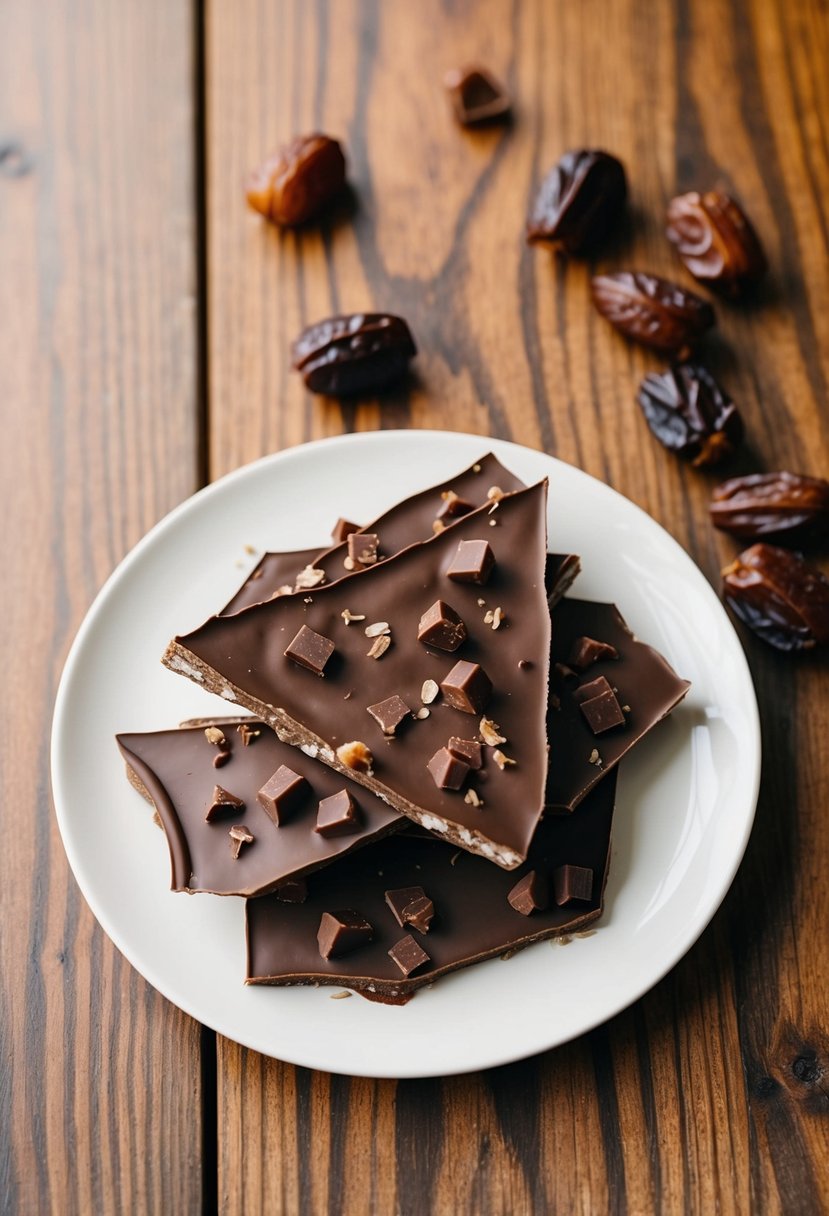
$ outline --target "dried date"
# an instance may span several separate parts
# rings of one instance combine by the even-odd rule
[[[543,180],[527,221],[527,242],[548,244],[570,254],[578,254],[598,245],[618,222],[623,213],[627,196],[627,185],[624,167],[618,159],[603,151],[579,149],[565,153]]]
[[[704,333],[715,324],[714,311],[708,302],[668,280],[640,272],[621,272],[616,274],[596,276],[592,281],[593,301],[600,314],[625,336],[653,349],[681,359],[688,356]]]
[[[312,392],[336,396],[346,396],[379,391],[405,374],[409,361],[417,352],[409,327],[403,318],[383,313],[359,313],[351,315],[328,318],[309,327],[298,336],[292,347],[293,367],[302,374],[306,387]]]
[[[346,165],[342,148],[337,141],[323,134],[296,137],[291,143],[280,149],[249,177],[246,193],[247,201],[252,208],[277,225],[295,227],[316,218],[342,189],[345,181]]]
[[[765,641],[780,650],[795,651],[810,649],[829,642],[829,580],[800,556],[775,546],[759,543],[746,550],[730,565],[723,570],[723,596],[735,615]]]
[[[665,373],[646,375],[640,386],[637,399],[651,430],[664,446],[690,462],[695,467],[709,467],[732,455],[742,440],[743,424],[736,406],[708,370],[698,364],[678,364]]]
[[[715,190],[704,193],[692,192],[673,198],[668,208],[666,233],[688,269],[696,278],[733,296],[739,295],[759,280],[767,269],[767,262],[756,232],[738,203],[727,194]]]
[[[714,490],[710,510],[713,526],[744,539],[772,536],[779,541],[807,541],[829,534],[829,481],[782,471],[734,478],[724,482]]]

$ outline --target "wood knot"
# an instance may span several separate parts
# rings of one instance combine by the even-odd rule
[[[17,178],[25,176],[31,171],[33,164],[31,157],[27,154],[23,146],[15,141],[0,141],[0,175],[10,178]]]
[[[822,1071],[817,1062],[817,1053],[813,1050],[808,1050],[796,1057],[792,1063],[792,1072],[796,1079],[804,1084],[810,1085],[819,1081],[822,1075]]]

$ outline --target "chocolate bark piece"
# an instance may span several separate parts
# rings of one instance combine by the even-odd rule
[[[467,637],[467,630],[463,621],[453,608],[441,600],[436,600],[421,617],[418,626],[417,639],[424,644],[448,652],[455,652]]]
[[[388,952],[389,956],[397,966],[405,978],[431,961],[429,956],[411,934],[407,934],[394,945]]]
[[[335,648],[334,642],[303,624],[285,650],[284,657],[318,676],[323,676],[325,667]]]
[[[464,853],[413,828],[346,857],[326,872],[309,878],[308,900],[302,905],[287,907],[272,896],[247,902],[247,982],[259,984],[332,984],[367,992],[370,997],[400,1000],[452,970],[516,950],[537,940],[583,931],[601,915],[608,857],[615,786],[614,771],[587,797],[576,815],[548,815],[539,823],[525,866],[509,873],[480,857]],[[431,967],[404,979],[388,952],[399,939],[402,926],[389,911],[385,892],[421,886],[440,912],[423,943],[431,958]],[[530,869],[549,877],[564,859],[596,874],[590,901],[560,907],[554,900],[525,919],[508,902],[508,894]],[[334,907],[357,907],[374,927],[374,940],[353,955],[321,966],[316,939],[321,913]],[[509,969],[509,964],[498,961],[492,965]],[[503,982],[511,982],[508,969]]]
[[[492,683],[480,664],[460,659],[440,683],[440,689],[447,704],[464,713],[479,715],[486,707],[492,694]]]
[[[256,799],[276,826],[280,826],[290,814],[298,809],[310,793],[310,785],[304,776],[286,765],[281,765],[257,792]]]
[[[594,663],[602,659],[614,659],[618,657],[618,653],[614,647],[608,643],[584,636],[575,640],[568,659],[568,665],[577,671],[581,672],[585,671]]]
[[[471,769],[478,770],[482,767],[483,757],[481,743],[476,740],[471,740],[453,736],[448,741],[447,747],[451,754],[464,761]]]
[[[488,541],[480,539],[463,539],[459,541],[457,549],[447,570],[447,577],[456,582],[471,583],[482,585],[487,583],[496,562]]]
[[[510,891],[507,897],[509,905],[522,915],[529,916],[535,911],[542,910],[547,907],[549,900],[547,878],[536,870],[531,870],[520,879]]]
[[[477,584],[450,583],[446,574],[461,540],[477,539],[487,508],[477,510],[439,534],[358,575],[316,588],[311,596],[284,596],[227,618],[214,618],[186,637],[174,639],[163,658],[166,665],[267,720],[288,742],[316,750],[317,759],[339,768],[338,750],[347,740],[365,740],[366,706],[380,701],[393,689],[410,705],[416,705],[425,680],[435,668],[417,638],[417,625],[425,608],[451,590],[453,605],[467,624],[469,637],[459,654],[472,654],[493,687],[486,714],[499,723],[516,767],[503,771],[493,764],[487,772],[486,813],[424,779],[427,762],[457,729],[452,708],[441,699],[392,746],[375,751],[372,772],[353,772],[355,779],[388,800],[392,807],[464,849],[478,850],[507,869],[521,864],[540,814],[547,763],[546,711],[551,621],[544,583],[546,551],[546,482],[500,498],[492,543],[496,560],[487,591],[511,625],[495,633],[482,619]],[[280,661],[285,642],[303,625],[336,642],[337,658],[323,680],[313,680],[294,663]],[[389,622],[395,642],[379,662],[366,659],[364,630],[347,626],[341,616],[359,588],[372,620]],[[533,666],[525,670],[518,663],[532,654]]]
[[[317,937],[319,954],[324,960],[350,953],[371,941],[373,934],[372,926],[360,914],[351,909],[346,909],[335,912],[323,912],[320,922]]]
[[[471,770],[470,766],[456,756],[444,746],[436,752],[428,762],[427,767],[437,787],[442,790],[459,790],[468,776]]]
[[[367,707],[368,711],[379,724],[384,735],[389,736],[394,736],[400,723],[412,714],[410,708],[396,693],[383,701]]]
[[[315,831],[326,838],[351,834],[359,830],[359,822],[357,805],[349,790],[343,789],[319,802]]]
[[[581,570],[581,560],[578,555],[570,554],[548,554],[545,575],[549,607],[553,608],[572,585]]]
[[[374,565],[378,561],[379,538],[376,534],[364,532],[351,532],[347,538],[347,556],[354,568]]]
[[[450,490],[479,507],[488,503],[487,490],[496,481],[506,493],[525,488],[524,483],[508,470],[489,452],[466,469],[447,480],[400,501],[361,530],[379,535],[380,551],[378,563],[388,559],[414,543],[431,538],[436,515],[443,503],[442,494]],[[349,573],[344,566],[347,548],[344,542],[322,551],[309,550],[291,554],[266,554],[252,573],[218,615],[230,615],[256,603],[263,603],[288,582],[295,585],[297,572],[309,566],[323,571],[326,583],[342,578]],[[353,611],[362,611],[351,604]]]
[[[548,730],[552,755],[547,784],[547,807],[566,811],[573,810],[610,769],[683,699],[691,685],[679,677],[659,652],[634,638],[615,605],[592,602],[564,597],[552,612],[552,665]],[[602,675],[617,692],[617,698],[625,714],[625,724],[603,736],[600,747],[578,704],[579,687],[554,669],[557,662],[564,668],[576,640],[585,635],[601,639],[616,648],[619,658],[599,660],[590,668],[591,682]]]
[[[237,862],[230,859],[224,825],[229,825],[226,815],[213,824],[205,824],[205,810],[214,790],[215,776],[211,761],[216,749],[205,739],[203,721],[192,727],[155,732],[118,735],[118,742],[131,783],[154,805],[162,821],[169,850],[172,890],[230,895],[255,895],[272,890],[408,824],[374,795],[295,748],[280,742],[272,730],[260,721],[248,718],[246,722],[261,733],[252,747],[236,747],[231,768],[234,794],[241,796],[245,804],[244,821],[256,839],[255,847],[243,849]],[[299,774],[308,785],[308,794],[276,831],[268,814],[257,800],[257,793],[282,764]],[[361,829],[354,835],[326,838],[314,832],[318,802],[346,787],[360,803]],[[227,735],[239,722],[218,721]]]
[[[345,541],[351,534],[360,530],[359,525],[353,523],[343,517],[339,517],[336,522],[332,531],[332,539],[334,544],[338,545]],[[311,558],[304,565],[311,564]],[[299,566],[298,569],[303,567]]]
[[[410,925],[422,933],[428,932],[434,915],[434,903],[426,894],[422,886],[414,886],[401,889],[389,890],[385,892],[386,903],[400,926]]]
[[[244,809],[245,804],[244,800],[231,793],[219,785],[215,785],[204,816],[205,821],[209,823],[221,816]]]
[[[233,860],[238,860],[243,844],[254,844],[255,838],[246,825],[242,824],[232,826],[229,830],[231,856]]]
[[[589,902],[592,897],[594,873],[592,868],[568,863],[556,868],[553,875],[555,898],[557,905],[563,906],[574,901]]]

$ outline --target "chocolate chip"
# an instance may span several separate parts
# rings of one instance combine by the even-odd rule
[[[451,737],[448,742],[447,748],[453,755],[462,760],[473,770],[480,770],[483,758],[481,744],[476,740],[470,740],[457,737]]]
[[[456,790],[460,789],[471,770],[469,765],[451,753],[448,748],[441,748],[430,759],[427,766],[438,788]]]
[[[308,891],[307,882],[301,878],[294,878],[285,881],[275,888],[274,893],[275,898],[279,901],[288,903],[299,904],[304,903],[307,898]]]
[[[465,641],[467,634],[465,623],[454,609],[441,600],[436,600],[420,618],[417,637],[420,642],[448,652],[453,652]]]
[[[337,520],[332,531],[332,540],[335,545],[340,544],[346,540],[351,534],[359,530],[359,526],[340,516]]]
[[[205,817],[207,822],[211,822],[221,815],[230,811],[234,811],[244,808],[245,804],[243,800],[234,795],[219,785],[215,785],[211,802],[207,809]]]
[[[593,882],[593,869],[569,864],[565,864],[556,869],[553,876],[555,900],[560,907],[572,901],[590,902],[592,898]]]
[[[594,735],[602,734],[625,723],[625,718],[615,694],[611,690],[602,693],[598,696],[582,702],[579,707]]]
[[[352,533],[347,536],[348,556],[354,564],[365,567],[376,563],[378,558],[379,537],[375,534],[367,533]]]
[[[459,497],[454,491],[449,490],[443,492],[441,496],[443,501],[437,513],[436,519],[443,521],[450,519],[458,518],[470,513],[474,509],[474,505],[466,500]]]
[[[510,891],[507,897],[510,904],[516,911],[525,916],[529,916],[533,911],[546,909],[549,901],[548,885],[546,879],[536,871],[532,870],[522,877]]]
[[[492,683],[479,664],[459,660],[440,684],[441,690],[447,703],[460,711],[472,714],[478,714],[486,707],[492,692]]]
[[[310,786],[306,778],[285,765],[281,765],[256,794],[257,800],[276,826],[280,826],[290,814],[300,806],[310,791]]]
[[[590,682],[584,683],[573,689],[572,694],[573,699],[579,704],[613,691],[612,687],[606,677],[599,676]]]
[[[229,834],[231,845],[231,855],[234,860],[238,859],[243,844],[252,844],[255,839],[253,835],[245,825],[241,824],[230,827]]]
[[[356,911],[349,909],[333,912],[323,912],[317,936],[320,955],[325,959],[340,956],[348,953],[373,940],[373,927]]]
[[[383,701],[367,707],[368,712],[375,718],[384,734],[388,736],[395,735],[397,728],[404,719],[409,716],[411,712],[409,706],[396,694],[395,694]]]
[[[295,637],[284,652],[285,657],[319,676],[323,676],[324,669],[335,648],[335,643],[328,638],[315,632],[306,625],[302,625]]]
[[[409,933],[388,950],[388,955],[396,964],[404,976],[407,976],[431,961],[430,957]]]
[[[458,582],[469,582],[481,585],[486,583],[495,564],[495,559],[488,542],[481,540],[461,540],[447,570],[447,577]]]
[[[434,913],[434,905],[421,886],[411,887],[385,891],[385,899],[398,924],[403,928],[408,924],[422,933],[428,932]]]
[[[360,829],[357,805],[347,790],[343,789],[319,802],[317,821],[314,831],[327,838],[351,834]]]
[[[574,641],[568,660],[569,665],[578,671],[583,672],[597,661],[618,658],[618,650],[610,644],[599,641],[583,635]]]

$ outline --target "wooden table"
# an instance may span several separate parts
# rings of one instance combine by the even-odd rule
[[[592,264],[556,262],[523,244],[523,219],[537,179],[567,146],[607,146],[626,161],[634,193],[631,228],[600,260],[603,268],[642,267],[691,283],[662,235],[665,203],[676,191],[724,182],[747,204],[772,261],[767,288],[746,307],[722,306],[708,359],[742,407],[749,435],[738,469],[781,468],[826,475],[829,360],[829,22],[825,0],[481,0],[217,0],[197,1],[7,0],[0,8],[0,480],[3,528],[2,848],[0,852],[0,1208],[4,1212],[270,1212],[391,1213],[812,1212],[829,1209],[829,883],[827,660],[785,658],[743,634],[760,701],[765,743],[763,786],[754,834],[737,880],[712,924],[681,964],[643,1000],[605,1026],[547,1055],[478,1075],[394,1084],[313,1073],[255,1055],[199,1026],[163,1000],[123,960],[91,916],[67,867],[49,800],[48,731],[56,682],[74,632],[106,575],[152,524],[203,483],[266,452],[344,430],[426,425],[512,438],[575,463],[637,501],[679,539],[713,581],[736,545],[709,527],[706,509],[712,479],[680,465],[649,436],[632,398],[641,376],[659,361],[617,338],[586,302]],[[421,344],[414,383],[384,399],[350,407],[308,397],[289,368],[288,341],[309,320],[370,306],[402,312]],[[344,138],[355,205],[325,229],[283,235],[247,212],[240,187],[246,170],[286,136],[316,128]],[[440,81],[448,66],[479,58],[507,79],[517,99],[514,127],[464,134],[450,120]]]

